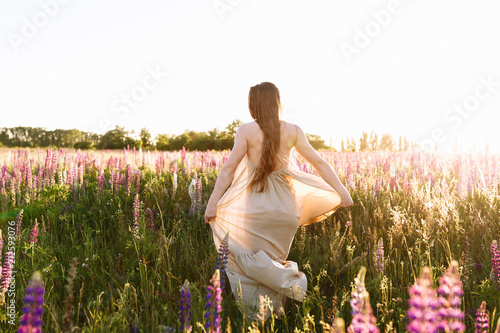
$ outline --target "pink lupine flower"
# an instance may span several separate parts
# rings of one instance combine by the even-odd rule
[[[127,196],[130,196],[131,178],[132,172],[130,164],[127,164],[126,169],[126,190]]]
[[[493,240],[491,245],[490,248],[491,259],[492,267],[492,274],[491,274],[494,281],[498,284],[500,283],[500,252],[498,246],[497,240]]]
[[[16,218],[16,228],[15,232],[16,236],[16,239],[19,240],[21,235],[21,229],[23,214],[24,209],[21,209],[21,210],[18,214]],[[1,254],[0,256],[1,258]]]
[[[155,231],[155,226],[154,215],[151,209],[149,208],[146,209],[146,214],[149,221],[149,224],[151,232],[154,233]]]
[[[4,263],[2,269],[2,274],[0,282],[0,294],[5,294],[5,293],[8,289],[11,282],[12,273],[14,262],[14,252],[10,251],[6,253]]]
[[[486,303],[487,302],[483,301],[480,306],[481,307],[477,309],[475,322],[476,324],[476,328],[475,332],[478,333],[488,333],[489,328],[489,324],[488,313],[486,309]]]
[[[420,272],[419,276],[416,280],[414,285],[409,288],[410,299],[408,300],[409,308],[406,313],[410,320],[406,328],[409,332],[416,333],[433,333],[437,332],[437,324],[438,318],[436,312],[439,304],[435,298],[435,290],[432,286],[431,271],[429,267],[423,267]]]
[[[31,244],[33,244],[37,242],[38,232],[39,234],[38,223],[36,219],[35,218],[35,223],[30,234],[30,236],[29,240]]]
[[[460,269],[457,261],[453,260],[451,265],[443,276],[439,280],[440,285],[437,290],[439,307],[438,312],[438,320],[437,325],[439,329],[448,332],[465,332],[465,326],[463,323],[464,315],[460,308],[461,298],[463,294],[463,290],[458,271]]]

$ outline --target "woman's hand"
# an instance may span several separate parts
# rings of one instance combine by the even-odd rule
[[[341,206],[344,207],[351,207],[353,205],[353,201],[349,193],[347,192],[346,192],[342,195],[341,196]]]
[[[216,204],[210,203],[210,201],[207,205],[205,213],[205,223],[209,223],[215,219],[216,215]]]

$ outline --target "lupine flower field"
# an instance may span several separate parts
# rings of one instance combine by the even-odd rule
[[[491,153],[357,152],[319,152],[332,166],[351,193],[355,205],[349,209],[341,208],[325,221],[301,228],[296,236],[289,256],[308,276],[308,290],[304,303],[288,300],[282,317],[250,322],[240,314],[224,274],[228,245],[225,241],[218,250],[214,247],[210,227],[203,222],[204,209],[220,169],[229,155],[229,151],[162,152],[127,149],[120,151],[86,151],[62,149],[0,149],[0,332],[403,332],[499,332],[500,302],[500,156]],[[316,173],[299,155],[294,162],[305,172]],[[262,297],[260,312],[272,313],[272,302]]]

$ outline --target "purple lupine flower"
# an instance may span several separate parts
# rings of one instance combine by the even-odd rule
[[[113,188],[114,193],[118,193],[120,185],[120,176],[119,172],[115,172],[114,177],[114,190]]]
[[[373,314],[373,311],[369,299],[369,295],[366,290],[361,293],[359,297],[362,303],[360,311],[353,316],[350,324],[347,330],[348,333],[379,333],[379,330],[376,325],[376,318]]]
[[[439,280],[440,285],[437,290],[439,307],[438,312],[438,321],[437,325],[438,329],[448,332],[465,332],[465,326],[463,323],[464,315],[460,308],[461,297],[463,294],[463,290],[458,271],[459,266],[457,261],[453,260],[446,272]]]
[[[130,331],[132,333],[139,333],[140,331],[140,326],[138,321],[137,320],[133,320],[135,321],[131,324]]]
[[[414,285],[409,288],[409,292],[410,298],[408,302],[409,308],[407,311],[407,315],[409,319],[409,323],[406,328],[409,332],[416,333],[433,333],[437,332],[437,316],[436,311],[438,304],[435,295],[435,290],[432,286],[431,271],[429,267],[423,267],[420,272],[419,276],[416,280]]]
[[[0,228],[0,263],[1,261],[2,255],[2,251],[3,247],[4,239],[2,235],[2,231]],[[0,279],[1,281],[2,273],[2,267],[0,264]]]
[[[140,189],[140,185],[141,173],[139,169],[136,174],[135,189],[135,193],[138,194]]]
[[[181,297],[179,303],[179,312],[181,327],[180,325],[180,330],[184,332],[192,332],[191,317],[191,293],[189,283],[186,279],[181,289]]]
[[[21,225],[23,221],[23,215],[24,209],[21,209],[21,210],[18,215],[17,213],[16,222],[16,239],[20,239],[21,237]]]
[[[132,172],[130,164],[127,164],[126,171],[126,190],[127,196],[130,196],[131,178],[131,174]]]
[[[219,248],[217,261],[216,262],[216,269],[220,269],[221,279],[221,288],[223,292],[225,288],[225,278],[226,266],[228,259],[228,255],[229,251],[228,246],[228,240],[229,232],[228,232],[222,241]]]
[[[35,223],[30,234],[29,242],[32,244],[36,243],[37,241],[37,237],[39,232],[37,219],[35,219]]]
[[[477,308],[475,323],[476,328],[475,332],[478,333],[487,333],[489,329],[489,323],[488,314],[486,308],[486,303],[487,302],[483,301],[478,309]]]
[[[357,276],[354,280],[355,284],[351,293],[351,298],[350,302],[352,309],[351,313],[353,316],[361,311],[363,304],[362,294],[366,291],[365,286],[365,282],[366,269],[363,265],[359,271]]]
[[[135,236],[138,236],[139,234],[140,220],[140,210],[139,212],[140,207],[140,203],[138,194],[136,194],[134,198],[133,205],[133,232]]]
[[[221,304],[222,300],[222,291],[220,287],[220,273],[217,268],[207,288],[206,300],[205,311],[204,317],[206,321],[205,323],[205,327],[209,332],[220,333],[221,329],[220,325],[222,320],[220,313],[222,312],[222,308]]]
[[[37,270],[33,275],[26,290],[26,296],[24,299],[25,306],[21,309],[24,314],[20,321],[18,333],[42,333],[42,319],[44,299],[44,289],[42,283],[42,275]]]
[[[491,275],[493,280],[498,284],[500,283],[500,252],[498,246],[497,240],[493,240],[490,249],[491,258],[492,266],[492,270]]]
[[[376,259],[376,271],[381,275],[385,274],[384,273],[384,252],[383,239],[381,238],[380,237],[377,244]]]
[[[146,211],[146,215],[148,219],[149,223],[149,226],[152,233],[156,232],[155,231],[155,226],[154,215],[151,209],[149,208],[147,208]]]

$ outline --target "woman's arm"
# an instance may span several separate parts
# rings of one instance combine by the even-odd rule
[[[205,223],[209,223],[216,215],[216,206],[222,195],[229,185],[234,175],[236,169],[239,164],[247,152],[247,127],[243,123],[238,129],[235,135],[235,140],[233,148],[226,162],[221,169],[219,174],[213,191],[208,202],[205,214]]]
[[[334,190],[338,192],[341,197],[341,205],[344,207],[352,206],[353,202],[349,193],[345,187],[340,181],[337,175],[332,168],[314,149],[310,144],[301,128],[296,125],[297,129],[297,136],[295,146],[300,155],[301,155],[316,169],[318,173]]]

